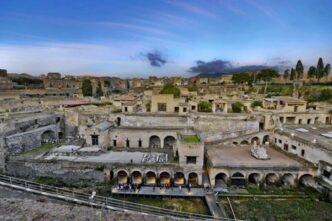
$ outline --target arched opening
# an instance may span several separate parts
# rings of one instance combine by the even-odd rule
[[[56,141],[56,136],[54,132],[55,131],[48,130],[44,132],[43,132],[41,136],[41,142],[42,144],[46,143],[50,144],[51,143],[55,143]]]
[[[174,145],[175,145],[176,139],[172,136],[167,136],[166,138],[165,136],[164,143],[164,148],[171,149],[173,149]]]
[[[119,126],[121,125],[121,119],[122,118],[118,117],[116,119],[116,125]]]
[[[295,184],[295,179],[293,175],[289,173],[285,174],[284,174],[281,180],[282,184],[286,186],[287,185],[294,186]]]
[[[159,177],[160,179],[159,178],[160,182],[160,185],[164,185],[169,184],[171,183],[171,179],[170,174],[166,172],[162,172]]]
[[[146,173],[146,185],[156,185],[157,182],[156,175],[154,172],[150,171]]]
[[[315,117],[314,124],[319,124],[319,117]]]
[[[176,174],[175,172],[174,179],[174,185],[176,186],[181,185],[185,185],[185,178],[183,173],[181,172],[177,172]]]
[[[248,183],[251,184],[255,184],[255,185],[259,184],[260,180],[260,176],[261,177],[259,173],[251,173],[248,177]]]
[[[244,141],[241,141],[240,145],[249,145],[249,142],[246,140],[242,140]]]
[[[117,178],[118,184],[127,184],[128,182],[128,175],[126,171],[121,170],[121,172],[120,170],[117,174]]]
[[[263,138],[263,144],[267,144],[265,143],[269,142],[269,135],[265,135]]]
[[[254,137],[253,139],[252,137],[251,144],[255,144],[255,142],[258,146],[260,143],[259,138],[258,137]]]
[[[269,173],[268,175],[267,173],[265,180],[266,184],[271,185],[277,184],[276,183],[278,179],[278,176],[274,173]]]
[[[299,179],[299,184],[306,187],[314,187],[315,185],[315,181],[313,176],[309,174],[306,174],[302,175]]]
[[[155,135],[153,136],[151,136],[149,140],[149,147],[152,148],[160,148],[161,146],[161,141],[159,137]]]
[[[235,144],[233,145],[238,145],[238,142],[235,141],[231,143]]]
[[[132,184],[142,184],[143,179],[142,174],[138,171],[134,171],[133,173],[132,171],[131,178]]]
[[[193,172],[189,174],[188,177],[188,183],[192,185],[193,186],[197,186],[198,184],[198,175],[195,173]]]
[[[226,188],[227,186],[227,175],[224,173],[220,173],[216,175],[215,178],[215,187],[218,188]]]
[[[245,179],[243,174],[239,172],[235,173],[234,173],[231,178],[231,185],[240,186],[244,186],[245,184]]]

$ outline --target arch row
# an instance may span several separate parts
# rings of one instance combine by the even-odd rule
[[[282,173],[268,172],[270,173],[252,172],[245,173],[241,172],[235,172],[230,174],[224,171],[224,172],[217,173],[214,177],[214,183],[215,187],[226,187],[230,185],[233,186],[257,185],[261,184],[272,185],[295,186],[298,185],[309,186],[313,187],[315,184],[315,180],[313,175],[309,173],[298,174],[289,172]]]
[[[182,172],[177,172],[171,173],[167,171],[161,171],[158,173],[152,170],[150,170],[143,172],[139,170],[133,170],[130,172],[125,169],[120,169],[113,172],[113,176],[110,177],[118,184],[126,184],[154,186],[162,186],[167,185],[174,186],[187,185],[191,184],[192,186],[196,186],[200,185],[199,174],[195,172],[190,172],[186,174]]]

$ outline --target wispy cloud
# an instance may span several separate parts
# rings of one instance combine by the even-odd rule
[[[265,4],[258,0],[246,0],[250,5],[254,7],[263,14],[268,17],[272,20],[277,23],[281,26],[283,26],[285,25],[280,18],[280,16],[273,10],[269,7],[265,5]]]
[[[190,12],[193,13],[203,16],[208,17],[212,17],[212,18],[216,17],[216,15],[208,10],[205,9],[201,7],[199,7],[193,4],[188,1],[178,0],[165,0],[163,1],[169,4],[173,5],[177,7]]]
[[[242,16],[248,15],[247,14],[244,10],[243,11],[237,3],[236,5],[236,1],[232,0],[219,0],[219,3],[228,10],[237,15]]]
[[[151,26],[135,24],[127,22],[121,22],[105,20],[96,21],[80,20],[67,19],[61,18],[62,19],[45,16],[18,13],[14,13],[13,16],[14,16],[25,19],[38,20],[36,21],[43,22],[52,24],[71,25],[89,26],[102,27],[112,27],[130,30],[143,32],[151,34],[160,35],[172,35],[174,34],[169,31],[167,31],[161,28],[156,28]]]

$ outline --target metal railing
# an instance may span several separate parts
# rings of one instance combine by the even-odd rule
[[[92,198],[90,194],[83,193],[79,192],[56,187],[33,182],[26,180],[4,175],[0,174],[0,185],[35,193],[37,194],[44,195],[59,199],[70,201],[76,203],[105,208],[115,210],[129,212],[136,212],[158,216],[173,217],[180,219],[205,220],[225,220],[229,221],[234,219],[224,218],[217,218],[212,216],[171,210],[158,207],[135,203],[123,200],[116,199],[111,197],[105,197],[96,195]]]

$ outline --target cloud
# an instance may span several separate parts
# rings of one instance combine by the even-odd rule
[[[161,52],[157,50],[154,51],[146,53],[142,53],[141,52],[140,57],[143,58],[149,62],[151,66],[156,67],[160,67],[164,65],[168,62],[165,55]]]
[[[216,15],[207,10],[202,8],[203,7],[198,7],[190,3],[188,2],[190,1],[175,0],[177,1],[171,0],[165,0],[166,3],[170,4],[182,9],[190,12],[193,13],[203,16],[208,17],[216,17]]]
[[[283,70],[287,67],[285,64],[286,61],[283,60],[276,64],[271,65],[267,64],[247,65],[236,65],[230,61],[218,59],[215,60],[207,62],[199,60],[197,61],[195,66],[189,68],[189,72],[194,73],[204,73],[208,74],[221,73],[226,73],[247,72],[252,72],[259,71],[266,68],[273,68],[279,71]]]
[[[201,60],[196,61],[196,65],[192,67],[190,67],[189,72],[196,73],[211,73],[224,72],[229,70],[233,68],[233,66],[231,62],[229,61],[217,59],[209,62],[205,62]]]

